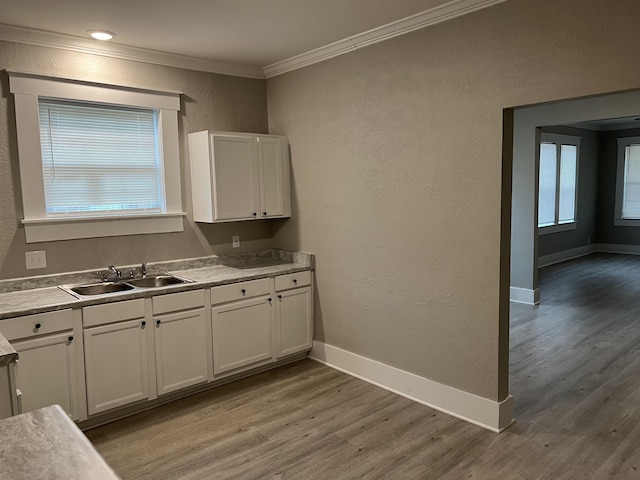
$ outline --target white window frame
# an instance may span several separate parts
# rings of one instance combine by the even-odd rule
[[[176,232],[184,231],[181,193],[178,129],[178,112],[180,108],[180,94],[175,92],[163,92],[87,82],[15,72],[9,72],[10,92],[14,94],[18,151],[23,205],[23,223],[27,243],[62,240],[141,234]],[[38,100],[39,96],[67,100],[155,109],[159,111],[158,128],[160,140],[159,147],[164,169],[165,209],[160,213],[133,214],[87,217],[46,218],[46,210],[38,111]]]
[[[617,139],[618,150],[617,154],[616,189],[614,217],[614,226],[640,226],[640,219],[630,218],[623,218],[622,214],[624,194],[625,172],[625,150],[627,146],[640,144],[640,136],[635,136],[633,137],[625,137]]]
[[[544,235],[573,230],[577,229],[578,197],[579,163],[580,155],[580,147],[581,137],[568,135],[541,132],[540,141],[537,148],[537,154],[538,176],[539,178],[540,152],[540,143],[552,143],[558,146],[565,145],[571,145],[576,146],[576,170],[575,193],[575,202],[574,221],[545,226],[537,226],[537,211],[536,214],[536,225],[538,229],[538,235]],[[558,207],[558,203],[559,178],[556,178],[556,211]],[[557,165],[558,172],[560,167],[559,157]],[[536,186],[539,195],[539,182]],[[536,198],[536,205],[539,200]]]

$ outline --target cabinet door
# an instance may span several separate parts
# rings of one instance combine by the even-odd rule
[[[272,302],[270,297],[260,297],[253,299],[212,307],[212,321],[214,376],[226,372],[239,369],[251,365],[272,361],[273,326],[272,313]]]
[[[207,334],[206,321],[204,309],[200,309],[168,315],[155,316],[154,334],[156,361],[157,386],[159,395],[164,394],[207,381]]]
[[[256,147],[256,143],[253,136],[225,136],[216,134],[211,137],[214,210],[214,221],[224,221],[248,219],[256,218],[258,201],[258,171]]]
[[[284,137],[264,136],[258,136],[258,153],[260,196],[260,210],[259,214],[261,218],[290,216],[290,209],[288,145]]]
[[[13,362],[4,366],[0,366],[0,420],[20,413],[15,407],[17,403],[17,399],[14,399],[17,393],[11,381],[11,377],[10,368],[12,371],[15,367],[15,363]]]
[[[310,349],[312,347],[313,329],[312,291],[310,287],[305,287],[278,293],[276,303],[276,325],[278,342],[277,347],[277,358]]]
[[[84,334],[88,411],[89,415],[102,412],[123,405],[148,398],[148,379],[147,334],[152,331],[145,321],[140,319],[121,322],[109,325],[85,329]]]
[[[27,412],[54,404],[60,405],[72,419],[77,420],[79,416],[79,407],[77,402],[76,360],[78,340],[69,332],[11,343],[20,356],[16,366],[16,385],[22,394],[21,399],[22,411]]]

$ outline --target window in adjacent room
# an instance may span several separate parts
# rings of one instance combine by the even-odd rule
[[[25,235],[28,243],[79,238],[182,231],[181,193],[177,117],[180,106],[179,94],[145,90],[9,72],[10,86],[15,99],[19,157],[23,198]]]
[[[640,137],[627,137],[618,139],[618,150],[617,171],[615,217],[614,224],[620,226],[640,226]]]
[[[540,147],[538,215],[539,234],[552,233],[576,228],[577,178],[580,137],[542,133]]]

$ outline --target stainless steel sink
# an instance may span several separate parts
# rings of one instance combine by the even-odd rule
[[[129,280],[128,279],[127,284],[132,285],[139,288],[155,288],[172,285],[191,282],[189,280],[185,279],[172,275],[157,275]]]
[[[124,279],[116,282],[107,282],[88,284],[64,285],[60,286],[61,289],[79,298],[90,296],[104,295],[131,291],[137,289],[148,289],[193,282],[191,280],[168,274],[163,274],[145,277],[125,280]]]
[[[62,288],[68,291],[70,291],[82,296],[97,295],[133,290],[134,286],[124,283],[107,282],[107,283],[90,284],[73,286],[63,286]]]

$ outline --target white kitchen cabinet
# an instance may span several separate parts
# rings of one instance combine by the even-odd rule
[[[149,349],[153,347],[153,330],[149,320],[145,318],[145,304],[143,299],[137,299],[87,307],[83,308],[85,363],[88,412],[90,415],[102,412],[137,401],[150,399]]]
[[[194,221],[212,223],[256,219],[281,218],[291,216],[289,156],[288,142],[285,136],[203,131],[189,134]]]
[[[274,324],[273,299],[270,293],[270,279],[263,279],[247,282],[211,288],[212,308],[213,367],[214,377],[230,372],[234,373],[273,361],[273,340]],[[221,301],[226,303],[214,304]]]
[[[3,334],[18,353],[19,359],[15,365],[15,385],[17,389],[18,403],[23,413],[54,404],[60,405],[73,420],[84,419],[84,385],[80,379],[83,375],[82,366],[82,342],[74,328],[74,315],[72,309],[58,311],[13,318],[1,321]]]
[[[207,318],[204,307],[204,290],[199,290],[169,294],[153,297],[153,311],[156,375],[158,396],[184,388],[206,382],[209,378],[210,353],[211,349],[208,340]]]
[[[275,278],[276,300],[276,359],[292,354],[311,349],[313,334],[313,301],[311,283],[311,272],[307,271],[293,274],[282,275]]]
[[[17,402],[17,388],[15,384],[15,361],[0,367],[0,419],[6,418],[15,415],[22,413]]]

